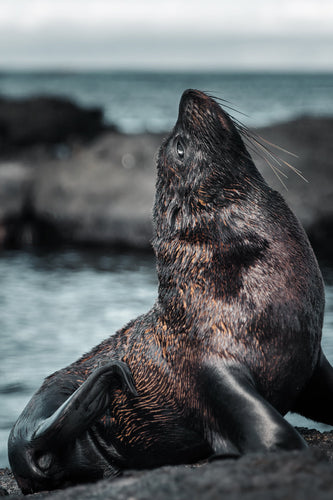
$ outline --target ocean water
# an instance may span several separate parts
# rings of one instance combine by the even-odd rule
[[[0,254],[0,330],[1,352],[0,377],[0,467],[7,466],[7,439],[11,427],[32,395],[39,387],[46,376],[70,363],[135,317],[149,310],[157,296],[157,283],[154,258],[150,255],[122,254],[86,251],[67,250],[55,253],[7,252]],[[323,347],[328,358],[333,364],[333,268],[322,266],[326,282],[326,309],[323,336]],[[329,427],[310,422],[297,416],[289,416],[293,425],[303,425],[324,430]]]
[[[286,120],[303,115],[333,115],[333,74],[237,73],[167,73],[110,71],[110,72],[55,73],[32,72],[0,72],[0,95],[20,97],[31,95],[59,95],[69,97],[84,106],[99,106],[104,110],[106,122],[116,124],[122,131],[134,133],[143,131],[162,132],[170,129],[174,125],[181,93],[188,88],[196,88],[228,101],[230,105],[246,115],[237,115],[233,110],[229,111],[248,126],[261,126]]]
[[[114,254],[91,252],[63,251],[65,252],[39,254],[20,252],[8,252],[0,254],[0,330],[1,352],[0,377],[0,467],[7,464],[7,442],[9,430],[25,405],[46,376],[56,370],[69,364],[138,315],[149,310],[154,302],[157,291],[157,285],[153,257],[140,254]]]

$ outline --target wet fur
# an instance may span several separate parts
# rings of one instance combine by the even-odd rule
[[[244,388],[260,404],[280,423],[279,417],[295,407],[320,362],[320,344],[324,302],[322,278],[315,258],[304,231],[279,194],[269,188],[255,167],[232,120],[213,99],[197,91],[186,91],[181,99],[178,122],[161,147],[157,164],[156,198],[153,212],[155,233],[153,244],[159,282],[158,297],[151,311],[133,321],[70,366],[51,375],[33,397],[14,428],[10,440],[10,456],[14,473],[25,492],[114,475],[126,467],[152,467],[167,463],[191,462],[217,454],[228,455],[264,448],[293,447],[302,447],[301,441],[286,438],[290,429],[263,445],[253,430],[239,440],[242,421],[238,422],[238,400]],[[125,389],[118,379],[110,385],[103,409],[86,429],[58,448],[51,442],[33,441],[37,423],[53,414],[62,403],[98,369],[111,360],[121,360],[130,370],[138,396]],[[42,474],[37,461],[51,450],[51,455]],[[183,158],[176,152],[179,140],[184,150]],[[236,407],[235,420],[227,412]],[[228,404],[223,408],[223,393]],[[237,395],[234,399],[235,382]]]

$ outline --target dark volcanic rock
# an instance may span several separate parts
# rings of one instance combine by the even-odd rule
[[[106,245],[117,247],[149,248],[152,235],[152,209],[154,197],[155,175],[155,166],[154,157],[161,140],[161,136],[143,134],[132,136],[117,134],[107,134],[98,140],[90,147],[79,151],[76,155],[64,162],[54,161],[39,168],[34,187],[34,204],[36,213],[54,223],[60,230],[63,240],[77,244]]]
[[[8,215],[17,215],[20,213],[28,198],[33,180],[34,172],[30,169],[18,162],[7,162],[3,163],[0,163],[0,220],[5,218]]]
[[[54,235],[61,242],[79,245],[104,245],[148,249],[152,235],[152,209],[154,197],[155,173],[155,164],[154,157],[162,138],[162,136],[145,134],[130,136],[108,132],[89,146],[75,151],[71,157],[61,160],[46,158],[25,170],[32,172],[26,190],[26,195],[11,202],[9,196],[4,196],[0,203],[0,229],[2,224],[2,239],[0,231],[0,245],[11,246],[13,241],[25,243],[28,239],[24,235],[29,234],[31,244],[47,243],[47,234],[54,239],[48,243],[55,244]],[[7,164],[0,164],[0,175],[7,181],[2,184],[3,193],[9,192],[13,175],[9,174]],[[24,165],[20,164],[16,169],[24,178]],[[43,227],[43,235],[39,234],[39,227]],[[18,231],[13,233],[13,227]]]
[[[106,245],[114,247],[126,247],[149,249],[152,235],[152,221],[151,214],[154,197],[155,171],[155,158],[163,136],[150,134],[128,135],[109,132],[98,137],[93,143],[68,150],[66,154],[51,158],[39,153],[32,156],[20,157],[20,162],[13,160],[13,172],[10,172],[9,163],[0,164],[0,245],[51,244],[67,242],[73,245]],[[308,183],[290,171],[284,181],[288,190],[281,184],[267,164],[259,157],[254,157],[256,164],[270,185],[281,192],[306,229],[317,253],[332,260],[333,213],[333,118],[301,118],[294,121],[265,128],[257,132],[267,140],[295,153],[298,157],[291,157],[278,150],[271,149],[303,172]]]
[[[33,180],[33,171],[20,163],[14,162],[7,162],[0,164],[0,249],[5,243],[9,244],[11,239],[11,233],[19,234],[18,224],[22,217],[22,212],[27,201]]]
[[[275,153],[294,167],[300,170],[308,182],[303,180],[289,169],[281,167],[288,176],[288,179],[282,178],[286,185],[287,189],[284,188],[270,167],[261,159],[256,156],[255,161],[257,166],[271,187],[281,192],[288,204],[301,221],[308,234],[315,250],[332,260],[333,236],[333,143],[332,139],[333,129],[333,118],[317,118],[303,117],[293,121],[265,128],[257,131],[265,139],[291,152],[297,157],[291,156],[271,147],[271,151]]]
[[[104,129],[102,110],[98,108],[90,109],[83,109],[67,99],[55,97],[30,97],[32,98],[18,99],[0,98],[0,151],[5,152],[14,148],[28,146],[38,143],[60,143],[79,138],[93,138]]]
[[[81,485],[63,490],[35,494],[34,498],[57,500],[85,499],[142,500],[154,499],[165,500],[174,500],[227,498],[229,500],[285,499],[302,500],[331,500],[333,492],[333,465],[329,461],[333,448],[333,432],[321,434],[307,429],[300,430],[309,442],[310,449],[304,452],[285,452],[265,454],[250,454],[238,460],[229,459],[203,463],[192,466],[167,466],[148,471],[127,471],[119,479],[100,481],[94,484]],[[8,470],[0,471],[0,484],[12,494],[11,498],[22,498]]]

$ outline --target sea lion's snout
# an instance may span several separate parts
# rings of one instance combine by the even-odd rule
[[[231,120],[216,101],[213,98],[198,90],[192,89],[186,89],[181,98],[179,106],[178,124],[182,125],[183,128],[187,130],[197,130],[199,134],[203,134],[207,135],[207,133],[215,134],[217,133],[221,134],[230,131]]]
[[[181,114],[185,109],[186,105],[191,102],[199,102],[201,101],[206,102],[210,100],[210,99],[207,95],[200,91],[195,89],[188,89],[183,92],[183,93],[181,98],[179,108]]]

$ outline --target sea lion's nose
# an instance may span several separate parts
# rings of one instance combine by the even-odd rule
[[[182,99],[185,99],[183,100],[197,98],[205,99],[205,100],[209,99],[207,95],[203,93],[203,92],[196,89],[187,89],[183,92],[181,100]]]
[[[201,114],[205,112],[203,111],[208,108],[207,102],[209,101],[209,97],[202,92],[198,90],[194,89],[188,89],[183,92],[179,105],[179,111],[177,125],[180,125],[182,128],[195,127],[199,124]]]
[[[204,93],[198,90],[194,89],[188,89],[183,92],[183,93],[181,98],[179,107],[180,113],[184,112],[184,111],[188,104],[194,101],[199,102],[197,101],[203,100],[207,100],[208,98]]]

